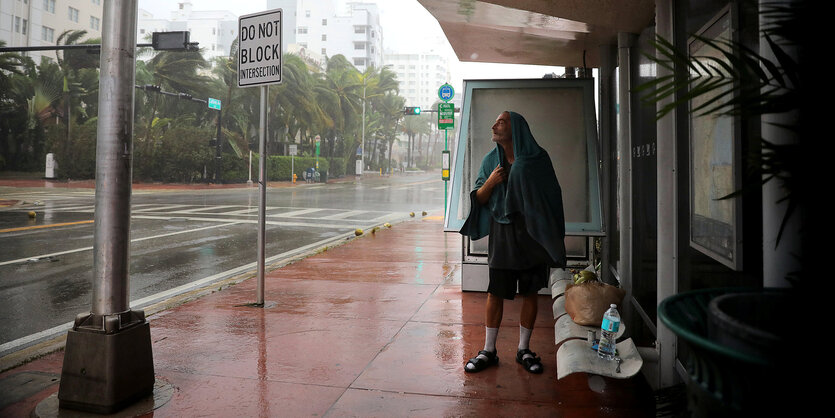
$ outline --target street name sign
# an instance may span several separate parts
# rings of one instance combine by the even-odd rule
[[[259,86],[282,83],[282,9],[274,9],[267,11],[241,16],[239,20],[238,81],[238,87],[244,87]]]
[[[438,129],[441,130],[454,129],[454,103],[438,103]]]
[[[221,110],[221,100],[213,98],[208,98],[208,108],[216,110]]]

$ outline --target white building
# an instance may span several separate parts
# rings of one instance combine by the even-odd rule
[[[438,89],[444,84],[450,82],[450,67],[448,58],[433,52],[419,53],[395,53],[387,52],[385,56],[385,62],[397,75],[400,85],[400,95],[406,99],[406,106],[417,106],[427,109],[438,100]]]
[[[82,40],[97,38],[101,37],[102,0],[1,0],[0,5],[0,40],[5,41],[7,47],[18,47],[55,45],[62,33],[69,30],[87,30],[87,35]],[[35,51],[25,53],[34,59],[37,64],[43,56],[52,59],[56,58],[56,51]]]
[[[228,56],[232,45],[237,35],[238,17],[230,11],[219,10],[213,11],[194,11],[190,1],[177,3],[177,9],[171,12],[169,19],[157,18],[145,10],[139,9],[137,29],[137,42],[143,43],[150,42],[152,33],[166,31],[190,31],[190,41],[199,43],[199,47],[203,53],[204,58],[209,61],[216,57]]]
[[[267,9],[281,8],[283,12],[284,51],[295,51],[306,50],[324,57],[330,57],[340,54],[344,56],[361,72],[370,67],[379,67],[383,65],[382,41],[382,32],[378,6],[373,3],[348,3],[346,12],[338,12],[335,1],[323,0],[267,0]]]

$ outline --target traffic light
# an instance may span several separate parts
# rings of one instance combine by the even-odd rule
[[[421,111],[421,107],[405,107],[404,112],[405,115],[420,115]]]

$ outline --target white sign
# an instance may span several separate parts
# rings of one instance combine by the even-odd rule
[[[238,83],[239,87],[257,86],[282,83],[282,8],[266,11],[239,17]]]
[[[297,155],[297,145],[295,144],[290,144],[289,147],[289,155],[293,156]]]

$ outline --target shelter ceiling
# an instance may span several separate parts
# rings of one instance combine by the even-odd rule
[[[653,22],[655,7],[654,0],[456,0],[418,0],[439,22],[441,27],[459,59],[463,61],[545,65],[560,66],[591,67],[599,66],[599,46],[604,45],[616,45],[618,32],[638,33]]]

